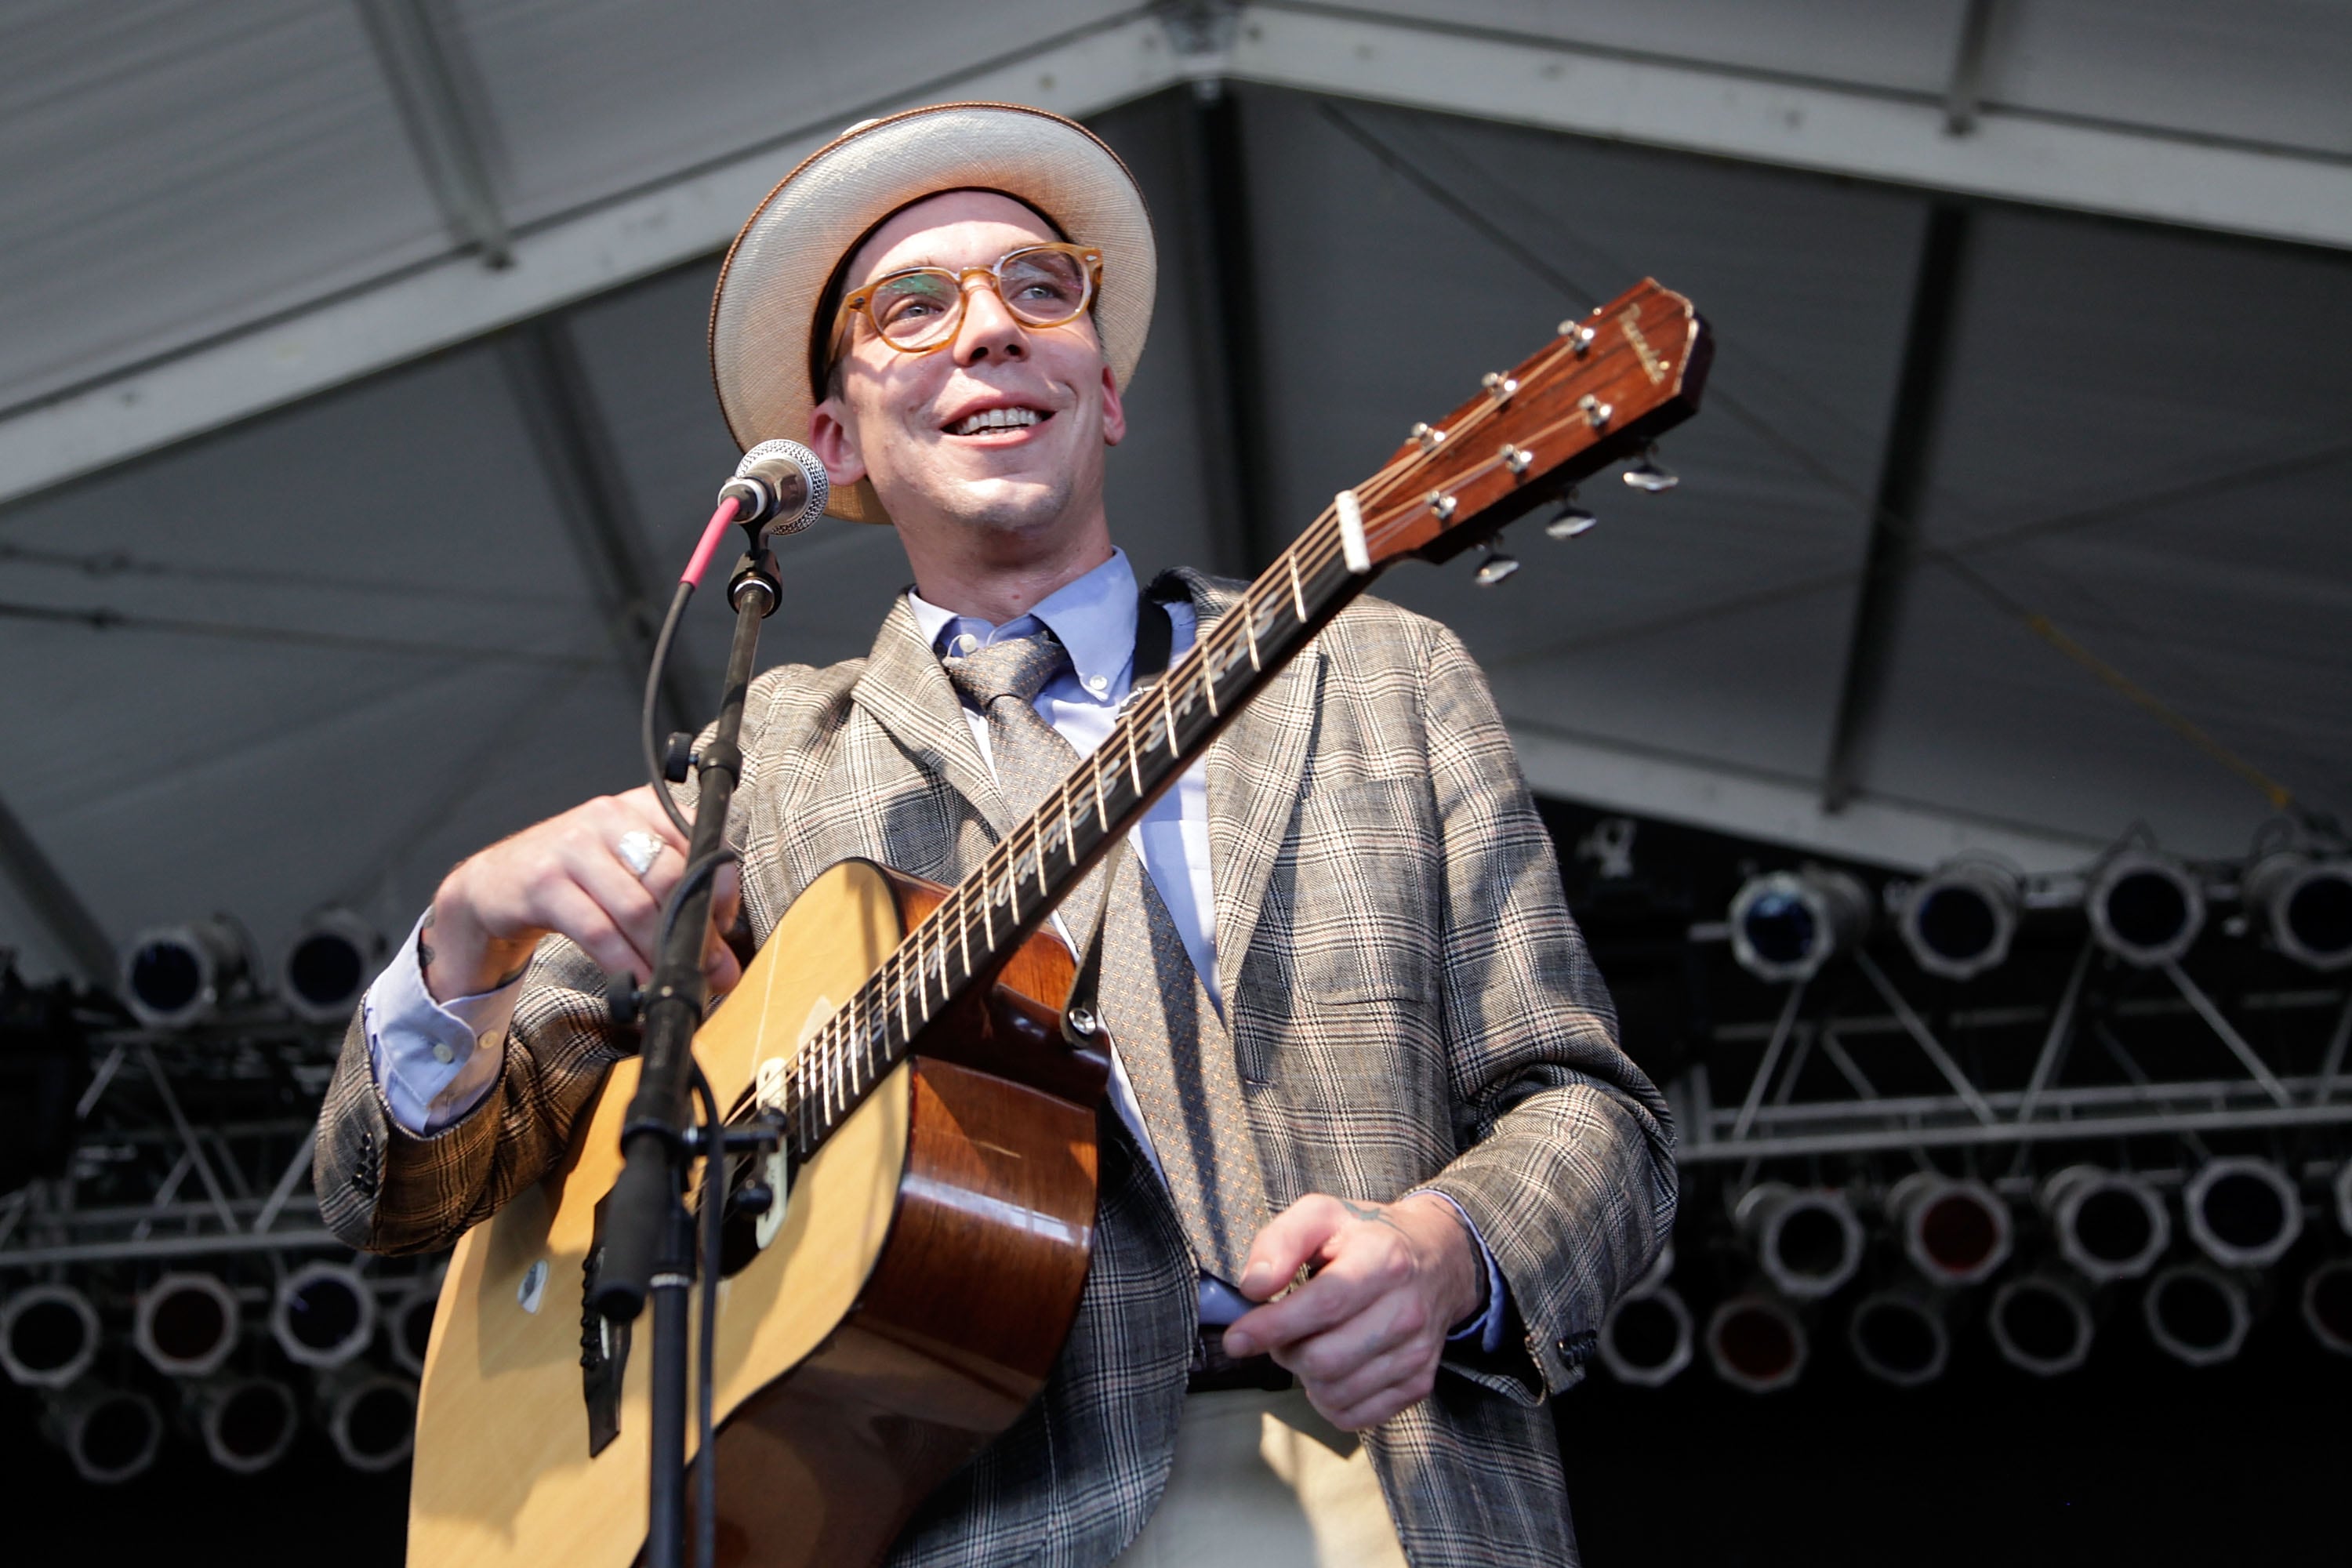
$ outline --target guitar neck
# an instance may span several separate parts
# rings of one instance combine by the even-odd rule
[[[768,1105],[782,1111],[796,1153],[810,1155],[901,1060],[928,1025],[1002,965],[1273,676],[1391,562],[1403,554],[1441,561],[1555,497],[1572,482],[1644,448],[1649,439],[1696,412],[1712,344],[1688,300],[1646,279],[1615,301],[1560,325],[1555,340],[1507,374],[1493,374],[1439,426],[1420,425],[1376,476],[1336,500],[1156,685],[1130,696],[1108,738],[907,936],[853,999],[803,1047]]]
[[[1132,692],[1107,739],[905,938],[856,995],[803,1046],[790,1075],[782,1108],[796,1154],[810,1155],[899,1062],[927,1026],[978,983],[991,977],[1281,668],[1377,574],[1374,568],[1353,569],[1336,508],[1294,542],[1153,686]]]

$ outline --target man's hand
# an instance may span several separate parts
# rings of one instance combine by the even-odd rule
[[[651,977],[658,954],[661,915],[667,899],[684,875],[687,847],[646,785],[621,795],[597,798],[517,834],[463,861],[446,877],[425,917],[419,954],[428,992],[441,1002],[495,989],[519,974],[540,939],[551,931],[572,939],[609,973],[633,973],[642,984]],[[739,896],[737,868],[729,864],[716,873],[711,927],[705,934],[704,973],[713,991],[727,991],[740,978],[740,965],[720,935],[734,921]],[[622,859],[617,847],[626,833],[651,833],[662,847],[642,879]]]
[[[1415,1194],[1394,1205],[1361,1204],[1318,1194],[1303,1198],[1275,1218],[1255,1239],[1239,1289],[1252,1300],[1264,1301],[1290,1283],[1303,1265],[1316,1268],[1312,1278],[1277,1300],[1252,1310],[1230,1327],[1223,1341],[1227,1354],[1241,1357],[1265,1352],[1299,1378],[1312,1404],[1337,1426],[1352,1431],[1372,1426],[1430,1394],[1448,1331],[1478,1309],[1482,1291],[1480,1260],[1466,1227],[1450,1204],[1432,1194]]]

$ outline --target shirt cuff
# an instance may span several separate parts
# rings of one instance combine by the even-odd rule
[[[413,1134],[429,1137],[464,1117],[486,1097],[498,1079],[505,1039],[520,990],[521,976],[497,990],[438,1004],[426,989],[416,952],[420,921],[369,989],[362,1008],[373,1070],[393,1119]]]
[[[1421,1192],[1443,1199],[1454,1211],[1478,1250],[1485,1274],[1485,1310],[1448,1332],[1449,1342],[1476,1338],[1481,1352],[1491,1354],[1500,1348],[1506,1316],[1505,1287],[1498,1265],[1476,1226],[1462,1205],[1446,1193],[1423,1187],[1403,1195],[1408,1197]]]

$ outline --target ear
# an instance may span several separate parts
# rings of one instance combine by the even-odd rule
[[[1103,436],[1106,446],[1117,447],[1124,438],[1127,429],[1122,403],[1114,371],[1106,362],[1101,370],[1103,398]]]
[[[867,477],[854,431],[847,422],[847,410],[838,397],[828,397],[813,411],[808,444],[825,467],[830,483],[837,489],[845,488]]]

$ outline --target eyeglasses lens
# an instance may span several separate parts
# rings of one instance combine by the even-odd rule
[[[953,329],[961,315],[965,294],[957,277],[942,268],[922,268],[896,275],[876,286],[870,307],[873,319],[887,340],[902,348],[919,347],[935,342]],[[1071,321],[1085,309],[1088,292],[1085,265],[1077,258],[1056,250],[1013,253],[1000,263],[1000,294],[1009,312],[1028,326],[1054,326]]]

